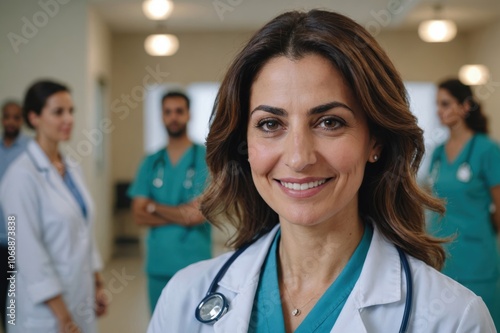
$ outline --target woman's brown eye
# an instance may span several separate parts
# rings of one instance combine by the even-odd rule
[[[277,123],[274,121],[267,121],[265,124],[265,126],[269,129],[275,129],[277,127]]]
[[[264,120],[260,122],[259,122],[257,126],[259,128],[264,131],[271,132],[276,130],[279,129],[279,122],[275,120]]]

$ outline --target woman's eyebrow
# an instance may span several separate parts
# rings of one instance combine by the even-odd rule
[[[320,114],[335,108],[344,108],[352,112],[353,114],[353,110],[350,107],[345,104],[341,102],[336,101],[332,101],[334,102],[331,102],[314,107],[308,111],[308,115],[315,115]]]
[[[256,111],[260,110],[274,114],[274,115],[283,116],[287,115],[287,114],[286,110],[282,108],[274,107],[266,105],[259,105],[251,111],[250,116]]]
[[[352,112],[354,111],[347,105],[341,102],[335,101],[327,103],[314,107],[308,111],[308,115],[313,115],[320,114],[335,108],[344,108]],[[286,110],[282,108],[265,105],[259,105],[250,112],[250,117],[255,111],[259,111],[257,110],[268,112],[280,116],[285,116],[288,114]]]

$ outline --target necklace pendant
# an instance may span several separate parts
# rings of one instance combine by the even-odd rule
[[[301,311],[297,308],[293,310],[292,313],[293,316],[299,316],[301,313]]]

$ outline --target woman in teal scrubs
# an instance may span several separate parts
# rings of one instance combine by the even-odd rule
[[[499,257],[496,238],[500,220],[499,209],[492,214],[490,208],[492,204],[500,208],[500,147],[487,136],[487,124],[479,106],[474,100],[471,88],[452,78],[439,84],[437,99],[439,116],[442,123],[450,129],[450,139],[435,150],[431,160],[430,174],[434,194],[446,201],[446,213],[442,216],[432,213],[429,228],[432,234],[439,237],[452,237],[453,241],[446,245],[448,256],[442,272],[464,285],[483,298],[497,324],[500,324],[498,313],[500,309],[499,292]]]

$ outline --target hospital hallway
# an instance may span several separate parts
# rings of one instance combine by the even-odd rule
[[[146,279],[143,268],[143,258],[136,252],[138,254],[131,254],[115,256],[106,266],[103,272],[103,276],[106,282],[106,288],[111,299],[108,309],[108,313],[98,320],[99,333],[139,333],[146,332],[150,317],[149,308],[147,297],[147,290]]]

